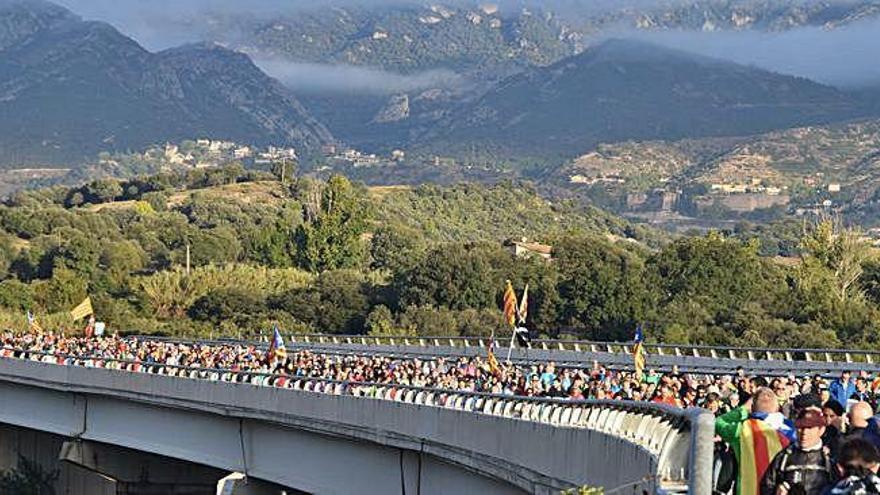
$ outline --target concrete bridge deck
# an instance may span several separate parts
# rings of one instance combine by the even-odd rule
[[[350,493],[354,487],[365,493],[556,493],[565,488],[588,485],[619,489],[618,493],[707,493],[711,477],[713,418],[707,411],[685,411],[640,403],[531,399],[309,379],[285,380],[273,375],[153,365],[113,360],[62,358],[34,353],[19,353],[17,358],[0,358],[0,422],[53,433],[78,441],[97,442],[156,454],[250,476],[307,493]]]

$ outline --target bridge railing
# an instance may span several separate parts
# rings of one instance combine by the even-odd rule
[[[642,402],[583,400],[514,396],[382,383],[340,381],[331,379],[214,368],[204,368],[99,357],[86,357],[6,347],[0,347],[0,357],[19,359],[59,365],[99,368],[184,378],[245,384],[335,395],[342,395],[399,402],[422,406],[441,407],[465,412],[547,424],[557,427],[586,429],[603,433],[638,446],[656,458],[656,471],[637,481],[657,486],[660,493],[708,493],[711,482],[714,415],[702,409],[684,409]]]
[[[880,351],[853,349],[750,347],[668,344],[662,343],[642,343],[646,353],[650,355],[676,357],[693,357],[720,360],[804,362],[843,364],[850,363],[880,364]],[[414,337],[359,335],[315,334],[290,334],[286,337],[291,344],[328,345],[356,345],[360,346],[425,348],[440,347],[468,349],[473,348],[488,348],[489,337],[465,336],[420,336]],[[633,343],[580,340],[534,339],[530,344],[532,349],[551,351],[586,352],[628,356],[632,354]],[[140,335],[138,338],[185,342],[195,342],[187,339]],[[202,342],[213,343],[257,343],[238,339],[216,339]],[[502,342],[499,349],[506,349],[506,343]],[[496,338],[496,346],[500,340]]]
[[[663,373],[675,370],[696,375],[712,375],[731,374],[741,367],[745,373],[773,377],[816,375],[834,377],[844,370],[862,370],[880,373],[880,358],[873,365],[855,360],[849,363],[828,361],[782,360],[715,359],[702,357],[648,354],[648,362],[650,369]],[[486,355],[487,350],[478,346],[444,346],[445,338],[439,339],[440,345],[418,345],[414,343],[417,339],[403,339],[392,337],[394,345],[390,345],[389,337],[380,337],[378,341],[373,336],[356,336],[322,335],[322,339],[309,338],[309,344],[301,336],[287,336],[288,350],[294,351],[307,350],[323,354],[340,355],[380,356],[392,358],[409,359],[417,358],[428,359]],[[631,372],[633,365],[631,350],[622,351],[615,347],[629,344],[612,343],[612,352],[572,351],[568,350],[562,351],[518,348],[513,350],[509,362],[519,366],[529,366],[554,361],[559,368],[590,370],[598,363],[610,370]],[[201,344],[224,345],[252,345],[265,349],[269,344],[265,342],[228,339],[195,341],[191,339],[145,335],[135,335],[128,337],[147,341],[152,340],[189,345]],[[495,349],[503,357],[506,353],[505,349]],[[788,350],[792,355],[797,355],[798,350]]]
[[[717,359],[800,361],[813,361],[833,363],[880,363],[880,351],[848,349],[749,347],[666,344],[662,343],[643,343],[646,353],[663,356],[700,357]],[[349,344],[383,346],[454,347],[488,347],[490,338],[484,337],[447,336],[443,337],[415,337],[315,334],[289,335],[290,342],[312,344]],[[531,342],[532,349],[619,354],[631,355],[633,346],[632,342],[608,342],[581,340],[536,339]]]

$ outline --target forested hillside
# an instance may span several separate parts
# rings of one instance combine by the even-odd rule
[[[148,177],[122,182],[106,179],[75,188],[54,188],[19,194],[0,208],[0,326],[24,328],[26,310],[34,311],[43,326],[78,331],[67,311],[89,294],[99,317],[113,330],[189,335],[252,335],[278,324],[286,331],[306,332],[471,335],[503,330],[498,307],[506,278],[520,291],[529,283],[529,328],[541,335],[628,340],[635,325],[643,322],[651,340],[752,345],[875,345],[880,298],[880,261],[856,234],[827,222],[807,230],[796,249],[800,255],[783,263],[759,255],[760,239],[745,242],[716,233],[672,240],[597,211],[546,203],[522,184],[367,189],[336,175],[325,181],[286,177],[285,185],[269,175],[229,168]],[[552,262],[538,257],[515,257],[501,240],[523,237],[552,244]],[[190,249],[190,273],[185,272],[187,245]]]

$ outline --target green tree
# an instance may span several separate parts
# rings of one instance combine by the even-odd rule
[[[426,249],[426,243],[418,231],[402,226],[382,225],[376,229],[371,240],[370,253],[372,261],[371,268],[379,270],[387,270],[392,273],[400,273],[410,268],[420,260]]]
[[[407,333],[422,336],[458,336],[458,323],[455,316],[455,313],[447,308],[426,306],[408,306],[399,316],[399,320],[398,324],[400,328],[407,330]]]
[[[119,289],[125,286],[130,275],[143,269],[147,261],[147,255],[137,242],[129,240],[116,241],[103,244],[99,259],[102,276],[111,288]]]
[[[860,279],[862,288],[867,299],[876,305],[880,305],[880,259],[869,259],[863,265],[863,273]]]
[[[0,475],[0,495],[55,495],[54,485],[59,476],[58,471],[48,472],[42,468],[39,464],[20,455],[17,467],[14,469]]]
[[[869,259],[869,245],[857,230],[846,228],[829,220],[825,220],[816,225],[813,229],[804,236],[801,243],[802,259],[802,266],[809,271],[817,264],[828,271],[832,284],[829,288],[833,291],[834,297],[843,302],[853,298],[862,298],[861,287],[858,282],[863,272],[863,264]]]
[[[7,277],[9,273],[9,269],[16,255],[13,245],[13,237],[0,230],[0,280],[1,280]]]
[[[17,312],[21,312],[32,309],[34,304],[34,299],[33,286],[19,281],[15,279],[9,279],[0,282],[0,307],[4,307]]]
[[[69,269],[87,278],[92,278],[99,270],[99,263],[101,251],[101,244],[95,236],[86,234],[77,230],[66,228],[58,230],[58,234],[63,240],[46,254],[48,259],[43,261],[49,263],[53,271],[62,268]]]
[[[734,239],[726,239],[715,231],[703,237],[690,237],[681,239],[671,244],[650,258],[647,262],[649,281],[660,290],[661,303],[668,303],[676,299],[687,299],[700,298],[712,314],[741,306],[754,297],[766,297],[767,293],[761,293],[759,289],[767,288],[767,277],[775,272],[757,255],[757,244],[744,244]]]
[[[220,288],[209,292],[195,301],[188,311],[188,315],[195,320],[211,322],[217,324],[224,322],[233,322],[240,325],[247,323],[250,317],[259,315],[266,310],[266,302],[253,292],[236,288]]]
[[[83,300],[87,294],[87,280],[70,269],[64,268],[56,268],[49,280],[41,281],[34,284],[34,293],[35,301],[49,313],[68,311]]]
[[[266,225],[254,231],[249,238],[246,253],[246,258],[271,267],[288,267],[293,265],[296,252],[296,247],[292,241],[291,230],[283,223],[280,222]]]
[[[227,225],[210,229],[196,229],[190,234],[191,262],[194,267],[213,263],[226,263],[238,260],[242,252],[242,246],[235,230]],[[177,252],[176,260],[180,263],[185,262],[185,247]]]
[[[112,201],[123,194],[123,189],[118,180],[112,179],[102,179],[91,182],[81,190],[86,202],[95,204],[108,202]]]
[[[456,309],[491,307],[495,305],[496,293],[503,288],[503,277],[496,272],[492,261],[508,255],[499,249],[483,245],[465,245],[457,243],[438,245],[426,254],[424,258],[407,273],[399,274],[396,284],[400,295],[400,304],[404,306],[432,306]]]
[[[843,228],[840,224],[827,220],[819,222],[801,240],[801,262],[794,272],[793,282],[793,302],[790,317],[801,322],[814,321],[826,328],[834,329],[841,340],[848,342],[858,341],[864,337],[867,329],[872,327],[873,311],[867,304],[863,287],[870,289],[870,280],[863,286],[861,278],[869,256],[869,247],[856,230]]]
[[[271,169],[272,174],[283,184],[288,184],[293,182],[296,178],[297,164],[295,160],[281,160],[272,162]]]
[[[580,239],[567,239],[554,248],[554,259],[559,275],[558,289],[560,299],[558,317],[563,326],[578,330],[581,335],[592,338],[629,339],[634,329],[648,314],[648,310],[652,305],[652,295],[645,284],[645,269],[643,260],[635,254],[612,244],[604,239],[595,237]]]
[[[295,318],[322,332],[346,334],[358,334],[364,331],[366,314],[368,309],[368,299],[362,275],[352,270],[333,270],[322,273],[309,287],[292,289],[274,298],[271,302],[273,308],[288,312]]]
[[[747,328],[736,324],[738,314],[746,308],[754,306],[763,317],[772,318],[786,309],[787,286],[782,270],[758,255],[758,243],[727,239],[714,231],[704,236],[679,239],[648,259],[646,281],[657,290],[658,304],[654,320],[667,341],[686,343],[703,343],[734,344]]]
[[[505,324],[502,311],[495,308],[484,308],[482,309],[467,309],[460,311],[455,314],[456,325],[458,334],[464,336],[491,336],[493,333],[497,336],[510,336],[510,328]]]
[[[343,176],[334,175],[321,187],[317,187],[310,192],[305,202],[304,211],[305,221],[297,228],[296,237],[300,267],[313,272],[358,267],[362,265],[366,252],[361,236],[367,231],[368,208],[362,193],[358,190]]]
[[[367,334],[377,336],[388,335],[392,335],[394,330],[394,316],[388,307],[380,304],[373,308],[368,315],[365,321],[365,329]]]

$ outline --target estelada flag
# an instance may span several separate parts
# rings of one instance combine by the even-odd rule
[[[526,284],[518,310],[518,314],[519,324],[522,325],[526,323],[527,316],[528,312],[528,291],[530,285]]]
[[[93,315],[94,313],[90,297],[87,296],[84,301],[70,311],[71,316],[73,319],[75,321],[90,315]]]
[[[282,360],[286,359],[287,355],[286,349],[284,345],[283,339],[277,326],[275,326],[274,329],[273,337],[267,352],[267,357],[270,362],[277,358]]]
[[[516,296],[510,280],[507,280],[503,304],[504,304],[503,309],[505,320],[511,327],[516,325],[517,303]]]

